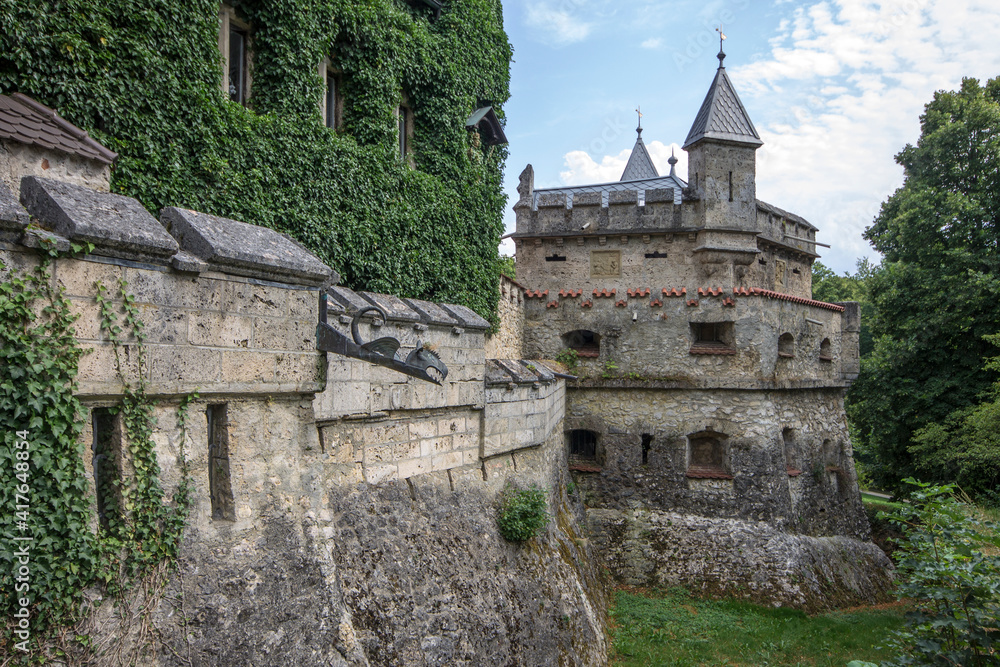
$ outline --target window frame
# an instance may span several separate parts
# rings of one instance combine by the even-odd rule
[[[219,10],[219,48],[222,59],[222,72],[221,89],[226,100],[248,106],[251,97],[252,83],[252,32],[250,24],[238,17],[235,9],[231,5],[223,4]],[[231,66],[231,36],[233,32],[242,33],[244,39],[242,56],[241,89],[242,94],[241,99],[233,99],[230,80]]]

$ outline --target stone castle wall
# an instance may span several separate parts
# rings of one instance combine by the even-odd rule
[[[68,251],[70,241],[94,243],[90,255],[53,260],[52,280],[67,290],[84,354],[79,375],[79,397],[88,411],[81,444],[94,506],[93,448],[122,392],[110,344],[100,330],[94,280],[102,280],[114,306],[121,278],[147,325],[146,362],[140,365],[135,341],[125,340],[120,352],[125,376],[145,375],[156,418],[154,437],[164,490],[169,497],[180,481],[182,459],[194,476],[193,503],[177,570],[151,618],[163,642],[156,664],[390,665],[409,664],[605,664],[604,595],[578,507],[564,493],[568,476],[562,426],[564,383],[543,367],[518,361],[486,363],[483,339],[489,324],[465,308],[329,287],[336,276],[298,245],[275,232],[181,209],[165,209],[157,221],[132,200],[43,179],[25,179],[20,198],[42,230],[26,230],[27,214],[0,187],[0,259],[10,270],[31,269],[37,262],[34,248],[44,241]],[[392,334],[407,352],[419,342],[435,349],[450,370],[441,387],[315,348],[321,298],[327,300],[327,321],[346,334],[357,307],[379,303],[388,314],[384,322],[367,319],[359,327],[365,340]],[[528,548],[501,538],[495,522],[499,496],[510,485],[546,489],[552,522]],[[98,645],[119,633],[118,618],[108,602],[94,612],[92,635]],[[179,403],[194,392],[185,433],[178,422]],[[210,449],[222,431],[226,451]],[[226,484],[212,488],[212,475],[222,474]]]
[[[519,359],[524,357],[523,342],[524,318],[524,289],[520,284],[505,275],[501,275],[500,286],[500,298],[498,302],[498,314],[499,324],[496,331],[486,339],[486,357],[492,359]]]

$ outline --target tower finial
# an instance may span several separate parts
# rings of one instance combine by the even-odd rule
[[[640,138],[641,136],[642,129],[641,124],[641,119],[643,115],[640,110],[641,106],[640,104],[635,110],[638,116],[638,125],[636,131]]]
[[[670,165],[670,171],[669,176],[676,176],[675,170],[675,166],[678,162],[678,160],[675,156],[673,147],[671,147],[671,156],[668,160],[668,164]]]
[[[720,50],[717,56],[720,63],[719,67],[724,69],[724,60],[726,56],[724,52],[723,43],[727,38],[723,31],[723,27],[720,23],[720,27],[716,29],[720,36]]]

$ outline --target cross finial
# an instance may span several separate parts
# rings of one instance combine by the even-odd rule
[[[724,68],[724,60],[726,56],[724,52],[723,43],[727,38],[723,31],[723,26],[720,22],[720,27],[716,29],[720,36],[720,51],[717,56],[720,62],[720,68]]]
[[[641,119],[643,115],[641,112],[641,105],[638,105],[635,111],[638,116],[638,121],[637,132],[641,137],[641,130],[642,132],[641,123]]]

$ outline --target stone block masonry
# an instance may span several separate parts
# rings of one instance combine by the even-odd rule
[[[87,240],[95,246],[92,254],[53,260],[51,279],[70,301],[78,341],[83,348],[77,393],[88,411],[80,444],[95,509],[94,446],[99,440],[126,456],[110,411],[123,394],[111,346],[101,328],[94,281],[103,282],[113,303],[122,280],[146,324],[145,363],[140,364],[135,340],[123,340],[121,359],[125,375],[145,378],[156,416],[153,438],[167,496],[180,484],[182,455],[194,477],[193,503],[176,573],[150,619],[163,643],[150,665],[210,664],[383,665],[420,664],[605,665],[605,596],[589,544],[572,538],[583,531],[579,512],[564,492],[568,476],[563,438],[564,383],[544,367],[518,361],[487,362],[484,347],[488,323],[467,308],[355,291],[335,286],[336,274],[295,243],[274,231],[182,209],[165,209],[157,220],[133,200],[29,176],[23,182],[19,203],[0,192],[0,258],[7,273],[37,266],[36,239],[44,233],[61,248]],[[328,320],[349,335],[351,316],[359,307],[377,304],[388,313],[385,321],[366,318],[359,327],[364,340],[390,335],[401,341],[404,354],[419,343],[437,352],[450,370],[441,387],[363,362],[316,351],[316,331],[321,297],[328,303]],[[495,520],[499,494],[510,485],[546,489],[553,521],[528,548],[507,543],[499,534]],[[94,611],[89,623],[96,642],[121,641],[120,618],[109,601]],[[178,421],[179,401],[196,392],[183,434]],[[42,230],[25,230],[29,213]],[[488,368],[498,381],[486,386]]]

